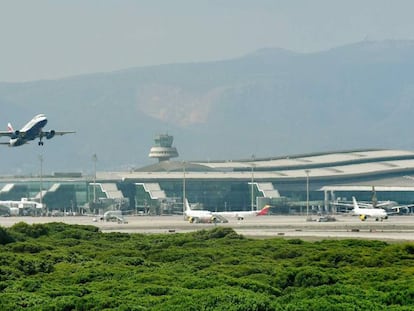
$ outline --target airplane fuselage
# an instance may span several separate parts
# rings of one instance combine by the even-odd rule
[[[185,213],[186,218],[189,222],[193,223],[194,222],[198,223],[199,222],[208,223],[214,221],[214,216],[211,212],[204,210],[187,210]]]
[[[356,216],[357,214],[361,220],[364,221],[369,217],[373,218],[378,221],[379,220],[381,220],[388,219],[388,215],[386,211],[384,209],[378,208],[360,208],[357,201],[356,200],[354,196],[353,198],[353,203],[354,207],[353,212]]]
[[[254,216],[258,216],[267,215],[271,206],[267,205],[261,210],[255,211],[243,211],[223,212],[214,212],[213,215],[219,215],[225,217],[234,217],[240,220],[241,220],[247,217]]]
[[[185,199],[184,202],[185,207],[184,214],[185,218],[191,223],[208,223],[213,222],[215,218],[213,214],[210,211],[206,210],[195,210],[191,209],[190,205],[187,199]]]
[[[25,144],[29,141],[33,140],[41,136],[42,129],[47,123],[47,119],[45,115],[41,114],[36,116],[31,120],[19,131],[15,131],[15,135],[11,137],[9,142],[10,146],[16,147]]]

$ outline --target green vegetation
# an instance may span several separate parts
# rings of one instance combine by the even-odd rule
[[[262,240],[248,239],[238,235],[230,228],[218,228],[183,234],[144,235],[140,234],[102,233],[94,226],[76,226],[57,223],[30,225],[19,223],[10,228],[0,228],[0,300],[1,310],[133,310],[342,310],[414,310],[414,243],[402,243],[390,244],[378,241],[353,240],[308,242],[275,238]]]

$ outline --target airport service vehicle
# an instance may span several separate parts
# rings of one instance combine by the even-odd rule
[[[317,221],[320,222],[335,222],[336,220],[336,218],[335,217],[330,215],[328,215],[320,217]]]
[[[40,203],[35,201],[31,201],[26,198],[22,198],[20,201],[12,200],[0,201],[0,209],[1,209],[6,213],[4,214],[8,216],[12,216],[27,215],[34,214],[36,215],[38,210],[40,214],[41,213],[44,206],[44,205]]]
[[[43,114],[39,114],[34,117],[19,130],[14,130],[11,124],[8,122],[8,131],[0,131],[0,137],[3,136],[10,137],[9,142],[1,142],[0,144],[4,145],[8,145],[10,147],[15,147],[23,145],[34,139],[39,138],[38,146],[43,145],[42,137],[46,137],[46,139],[50,139],[57,135],[63,136],[62,135],[76,132],[73,131],[54,131],[56,130],[43,131],[43,127],[47,124],[47,117]]]
[[[353,197],[353,205],[354,207],[353,212],[356,216],[357,214],[361,220],[364,221],[369,217],[375,218],[376,221],[381,220],[388,219],[388,215],[386,211],[384,209],[380,208],[360,208],[357,201],[355,197]]]

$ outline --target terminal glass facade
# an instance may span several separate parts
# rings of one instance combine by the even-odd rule
[[[79,212],[79,208],[84,206],[88,201],[88,191],[87,182],[83,181],[66,182],[62,181],[61,182],[44,180],[41,184],[39,181],[4,183],[0,183],[0,200],[6,200],[19,201],[23,198],[40,202],[40,199],[45,204],[48,210]],[[40,195],[40,192],[41,187],[43,191]]]

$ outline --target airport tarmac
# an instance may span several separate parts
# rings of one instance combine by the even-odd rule
[[[0,217],[0,226],[7,227],[19,222],[25,222],[29,224],[37,223],[60,222],[71,224],[92,225],[99,227],[102,232],[149,233],[165,233],[172,234],[213,228],[217,226],[231,227],[239,234],[249,237],[255,237],[260,238],[273,237],[299,238],[308,240],[355,238],[403,241],[414,241],[414,216],[392,216],[388,219],[381,222],[370,219],[363,222],[357,217],[339,215],[334,222],[318,222],[319,216],[313,216],[313,221],[307,221],[305,216],[286,216],[274,215],[272,216],[250,217],[240,221],[230,217],[228,223],[210,224],[195,224],[185,221],[182,216],[126,216],[127,223],[121,224],[113,222],[94,221],[94,217],[90,216],[41,217]]]

